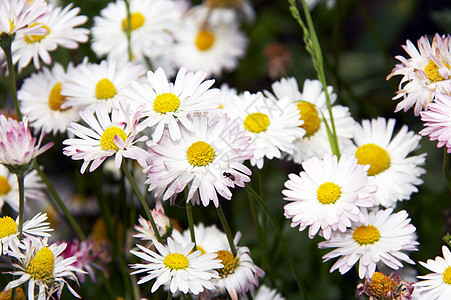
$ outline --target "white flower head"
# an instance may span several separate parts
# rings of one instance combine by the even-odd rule
[[[173,225],[171,221],[164,211],[161,201],[157,201],[155,209],[152,209],[150,212],[155,222],[155,224],[161,237],[165,237],[171,235],[173,229]],[[138,220],[140,225],[135,225],[134,229],[138,232],[133,236],[143,241],[151,241],[156,239],[156,236],[151,225],[150,221],[146,220],[144,217],[140,216]]]
[[[41,21],[44,16],[48,13],[47,2],[44,0],[36,0],[30,5],[28,5],[26,0],[18,0],[14,1],[8,0],[0,0],[0,34],[6,34],[11,35],[19,33],[25,33],[39,35],[46,34],[46,30],[37,26],[32,26],[32,25]]]

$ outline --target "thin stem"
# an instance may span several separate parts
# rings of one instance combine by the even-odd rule
[[[197,247],[195,235],[193,217],[192,210],[191,201],[187,201],[186,203],[187,219],[188,217],[189,228],[190,232],[191,240],[194,244],[193,251],[197,251]]]
[[[17,95],[16,80],[16,76],[14,67],[12,59],[12,50],[11,52],[12,41],[14,40],[14,36],[8,36],[2,38],[2,43],[1,45],[4,52],[7,64],[8,72],[9,72],[10,88],[11,95],[15,109],[18,121],[22,121],[22,116],[18,102]]]
[[[37,160],[33,160],[33,167],[41,178],[41,179],[57,204],[59,208],[60,208],[69,224],[73,229],[77,235],[80,240],[85,240],[86,236],[76,220],[74,218],[65,205],[43,171],[40,168]]]
[[[232,237],[231,231],[226,218],[224,212],[220,203],[218,203],[218,207],[216,209],[221,222],[224,230],[226,234],[228,241],[230,247],[233,255],[236,257],[237,255],[237,250]]]
[[[124,0],[126,6],[127,18],[127,24],[126,28],[124,28],[127,40],[127,44],[128,58],[129,61],[132,61],[132,57],[131,38],[131,20],[130,5],[129,0]]]
[[[121,167],[123,171],[133,188],[133,189],[138,197],[145,211],[147,217],[151,224],[152,228],[159,243],[163,243],[162,239],[160,235],[155,222],[150,211],[150,209],[144,197],[138,187],[129,169],[125,160],[125,158],[122,162]]]
[[[25,203],[24,199],[24,175],[23,173],[20,173],[16,174],[18,184],[19,194],[19,222],[18,226],[19,234],[19,239],[21,239],[23,235],[24,212],[24,207]]]

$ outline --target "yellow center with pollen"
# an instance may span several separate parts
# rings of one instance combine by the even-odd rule
[[[135,30],[139,28],[143,25],[145,21],[145,17],[140,13],[139,12],[135,12],[130,15],[130,27],[131,31]],[[122,29],[123,31],[127,30],[128,24],[128,19],[126,18],[125,17],[122,21]]]
[[[10,236],[16,233],[17,228],[17,224],[16,223],[11,217],[7,216],[0,218],[0,239]]]
[[[121,129],[115,126],[111,126],[107,128],[106,128],[100,139],[100,146],[102,150],[106,151],[111,150],[118,151],[119,149],[114,141],[114,138],[116,135],[124,141],[124,143],[127,138],[127,136],[125,132]]]
[[[3,195],[7,194],[11,189],[9,182],[5,176],[1,176],[0,174],[0,196]]]
[[[317,192],[317,199],[323,204],[332,204],[336,202],[340,197],[341,195],[341,191],[340,187],[336,184],[332,182],[325,182],[318,187]]]
[[[438,67],[434,61],[432,60],[430,60],[428,64],[425,67],[424,71],[426,74],[431,83],[433,83],[445,80],[445,78],[441,76],[438,72]],[[443,63],[446,68],[450,69],[450,65],[444,62]]]
[[[252,113],[247,116],[244,121],[244,125],[245,129],[251,132],[258,133],[266,131],[270,123],[269,117],[266,114],[257,112],[258,113]]]
[[[50,30],[46,25],[42,25],[39,27],[46,29],[47,31],[47,33],[42,35],[26,35],[25,33],[24,38],[25,42],[29,43],[30,44],[39,42],[43,39],[50,34]],[[29,27],[37,26],[41,24],[37,23],[30,26]]]
[[[172,270],[177,270],[186,269],[189,265],[189,261],[187,257],[181,254],[177,253],[170,253],[164,258],[163,262],[166,267]]]
[[[17,287],[16,290],[14,300],[26,300],[25,295],[22,289],[23,288]],[[0,300],[11,300],[12,298],[12,293],[13,289],[9,289],[8,291],[1,292],[0,295]]]
[[[195,40],[195,44],[197,48],[201,51],[205,51],[211,48],[214,44],[215,40],[215,36],[213,32],[208,30],[200,30],[197,35]]]
[[[221,264],[222,263],[224,267],[218,270],[217,270],[221,278],[227,277],[228,275],[233,274],[239,265],[239,259],[233,255],[230,251],[222,250],[220,250],[216,252],[218,256],[217,259],[221,260]]]
[[[154,101],[153,106],[154,111],[159,112],[157,113],[165,114],[168,112],[176,112],[180,105],[180,101],[178,97],[175,94],[171,93],[164,93],[162,94],[157,95]]]
[[[375,297],[375,299],[386,299],[387,295],[389,292],[393,292],[396,290],[396,286],[394,280],[388,276],[384,274],[379,272],[375,272],[372,277],[368,288],[368,292],[370,296]]]
[[[365,165],[370,165],[368,172],[368,176],[374,176],[381,173],[390,167],[391,160],[389,155],[387,151],[379,146],[371,143],[360,146],[358,149],[357,148],[355,155],[358,161],[358,164]]]
[[[353,236],[353,238],[358,244],[362,246],[363,245],[373,244],[379,240],[380,238],[380,233],[378,229],[375,226],[371,225],[361,225],[354,229]]]
[[[448,284],[451,284],[451,266],[448,266],[442,274],[443,276],[443,281]]]
[[[212,146],[205,142],[201,141],[198,141],[194,143],[187,149],[187,157],[188,161],[191,165],[200,167],[201,166],[205,166],[212,162],[215,156],[215,152]]]
[[[69,108],[61,109],[61,105],[66,102],[66,96],[62,95],[61,93],[62,83],[58,81],[52,88],[49,94],[48,101],[49,106],[52,110],[57,111],[63,111],[68,109]]]
[[[26,272],[31,275],[32,279],[38,280],[47,281],[53,278],[54,262],[54,255],[52,251],[51,251],[49,247],[44,247],[39,250],[36,254],[30,261],[26,269]]]
[[[113,83],[107,78],[103,78],[96,84],[95,93],[97,99],[100,99],[105,100],[111,98],[117,94],[116,88],[115,87]]]
[[[304,122],[301,126],[301,128],[305,129],[306,131],[305,137],[309,137],[316,133],[320,127],[321,121],[317,110],[314,105],[310,103],[305,101],[302,101],[297,104],[297,107],[300,113],[300,119],[304,121]]]

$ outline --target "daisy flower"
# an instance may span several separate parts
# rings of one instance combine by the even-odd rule
[[[367,167],[358,164],[354,156],[344,155],[338,160],[336,156],[326,154],[323,159],[313,157],[303,162],[302,166],[303,170],[299,175],[289,174],[289,180],[285,182],[286,189],[281,192],[286,196],[283,200],[292,201],[284,206],[284,214],[286,218],[292,218],[291,228],[300,225],[299,230],[303,230],[309,226],[309,235],[311,239],[319,232],[324,238],[329,239],[333,231],[345,232],[355,222],[362,222],[366,220],[365,208],[374,206],[374,201],[372,197],[376,190],[375,186],[368,184],[368,178],[366,173]]]
[[[131,35],[130,42],[134,61],[144,63],[146,57],[151,58],[164,52],[173,41],[172,33],[178,29],[181,16],[181,11],[175,1],[161,0],[150,1],[144,0],[130,0],[130,6],[131,22],[130,20]],[[108,6],[101,11],[99,16],[94,17],[94,25],[92,29],[92,50],[100,57],[106,56],[121,61],[127,60],[128,55],[128,47],[127,38],[125,30],[128,25],[126,5],[123,0],[108,3]]]
[[[142,105],[143,117],[147,117],[146,122],[147,126],[152,126],[156,125],[153,135],[154,142],[158,142],[161,138],[166,127],[169,129],[169,133],[172,140],[177,142],[181,137],[181,126],[189,130],[194,130],[193,122],[189,119],[188,115],[198,112],[211,110],[216,108],[213,103],[209,103],[205,100],[216,97],[219,92],[217,89],[210,89],[215,80],[208,80],[204,81],[207,73],[200,71],[195,73],[189,72],[187,73],[185,68],[179,69],[174,83],[169,82],[162,68],[158,68],[155,72],[148,71],[147,76],[147,81],[142,83],[133,81],[130,88],[125,90],[124,94],[132,104]]]
[[[154,220],[160,236],[164,238],[171,235],[173,229],[173,225],[171,221],[164,211],[161,201],[157,201],[155,208],[150,211],[151,214]],[[143,241],[151,241],[157,238],[156,237],[151,225],[150,221],[147,220],[140,215],[138,221],[140,225],[135,225],[134,229],[138,232],[133,236]]]
[[[94,110],[95,103],[102,102],[106,104],[109,113],[112,107],[123,95],[122,90],[130,85],[130,81],[139,79],[145,72],[144,66],[129,62],[119,63],[114,60],[103,60],[98,64],[85,62],[72,69],[68,70],[66,78],[61,87],[61,94],[66,96],[66,101],[62,106],[63,109],[71,106],[80,106],[84,109]]]
[[[355,134],[354,141],[357,148],[354,152],[359,164],[369,165],[368,173],[371,183],[378,186],[378,190],[374,196],[377,205],[381,205],[385,207],[390,207],[395,205],[397,201],[409,199],[412,193],[418,191],[417,186],[423,183],[423,180],[419,177],[426,172],[420,166],[425,164],[426,154],[408,156],[410,153],[419,148],[419,144],[421,137],[408,129],[405,125],[401,127],[397,134],[393,136],[395,124],[395,119],[376,118],[378,119],[366,120],[362,121],[362,125],[357,124]]]
[[[238,60],[245,55],[247,44],[247,39],[244,34],[240,31],[237,22],[225,22],[209,23],[203,22],[204,19],[196,17],[196,15],[191,16],[187,15],[183,21],[182,25],[174,34],[176,43],[171,50],[172,56],[176,65],[180,67],[184,67],[189,71],[197,71],[202,70],[206,72],[208,77],[220,75],[223,70],[227,71],[231,71],[236,69],[238,65]]]
[[[426,263],[420,261],[419,263],[424,267],[433,272],[423,276],[418,276],[416,277],[422,280],[413,284],[415,288],[415,293],[419,295],[423,299],[436,299],[443,300],[451,298],[451,253],[448,247],[442,246],[443,257],[437,256],[434,260],[428,259]]]
[[[226,108],[230,105],[233,105],[234,102],[232,100],[238,96],[238,93],[236,89],[231,87],[226,83],[222,83],[219,89],[220,93],[216,97],[212,97],[205,100],[208,102],[213,103],[216,108],[218,108],[219,109],[212,112],[217,112],[220,114],[227,113],[228,109]]]
[[[11,217],[5,216],[0,218],[0,255],[8,254],[8,250],[18,253],[20,245],[18,225],[18,217],[15,222]],[[23,225],[22,232],[25,238],[31,238],[35,236],[48,237],[52,236],[47,232],[54,231],[48,225],[51,223],[46,222],[47,218],[47,214],[38,213],[30,220],[25,221]]]
[[[249,147],[249,138],[239,122],[235,121],[224,115],[203,113],[191,116],[188,120],[193,126],[192,130],[181,126],[181,138],[175,142],[170,138],[170,130],[165,130],[159,144],[149,144],[152,163],[146,170],[148,177],[149,190],[155,190],[156,197],[165,200],[183,191],[187,186],[188,192],[186,202],[190,200],[194,203],[198,203],[199,198],[203,205],[207,206],[212,200],[216,208],[219,204],[218,194],[230,201],[232,195],[230,188],[237,186],[244,187],[245,182],[249,182],[251,172],[242,162],[252,157],[253,149]]]
[[[64,82],[66,77],[66,73],[62,65],[55,63],[52,69],[44,68],[42,71],[34,73],[24,81],[18,93],[18,99],[20,103],[21,112],[26,115],[31,125],[35,130],[35,132],[42,130],[46,132],[53,132],[54,135],[59,132],[65,132],[70,123],[80,120],[79,111],[79,107],[73,107],[61,108],[66,101],[67,97],[61,94],[62,82]],[[69,70],[74,68],[69,64]]]
[[[280,99],[287,98],[296,104],[300,119],[304,121],[301,127],[306,131],[305,136],[295,141],[294,153],[290,157],[297,163],[301,163],[305,160],[313,156],[323,157],[325,153],[332,153],[331,148],[324,118],[331,127],[331,121],[322,84],[319,80],[305,80],[302,93],[299,90],[297,82],[295,78],[291,77],[289,78],[284,78],[277,82],[273,83],[272,88],[274,95],[269,92],[265,91],[265,94],[269,97]],[[332,110],[340,151],[345,152],[352,144],[351,138],[353,138],[355,122],[351,116],[348,108],[341,105],[333,105]],[[328,91],[332,105],[337,97],[333,92],[333,88],[329,86]]]
[[[8,0],[0,0],[0,35],[5,33],[10,36],[15,34],[22,33],[34,34],[37,35],[46,34],[46,30],[32,25],[41,22],[42,19],[48,12],[47,4],[45,0],[34,0],[31,5],[28,5],[26,0],[18,0],[14,1]]]
[[[73,122],[68,130],[75,135],[75,138],[66,139],[63,144],[67,146],[63,149],[63,154],[70,156],[75,160],[84,160],[80,172],[83,174],[90,164],[89,172],[94,171],[107,157],[114,156],[116,168],[120,168],[123,157],[134,159],[143,167],[147,165],[149,161],[149,155],[145,150],[133,144],[138,142],[147,140],[147,136],[136,137],[145,127],[139,121],[141,115],[140,111],[132,113],[129,106],[123,101],[119,103],[119,107],[112,110],[111,118],[107,112],[106,105],[102,102],[97,103],[95,107],[95,117],[93,112],[87,110],[80,112],[80,116],[86,123],[88,127]]]
[[[427,110],[427,106],[433,99],[438,88],[449,85],[451,72],[450,70],[451,62],[451,56],[449,46],[449,36],[441,36],[436,33],[431,45],[427,36],[423,36],[417,41],[418,50],[410,40],[407,40],[406,45],[402,46],[405,51],[410,55],[409,59],[402,56],[395,56],[402,63],[397,65],[387,77],[387,80],[394,76],[399,75],[403,76],[399,85],[399,90],[393,100],[403,99],[396,107],[395,112],[402,110],[406,111],[414,105],[414,112],[415,116],[419,115],[421,110]]]
[[[32,59],[35,67],[40,70],[40,59],[47,65],[51,64],[52,59],[49,52],[56,50],[57,47],[62,47],[70,49],[74,49],[78,48],[78,43],[85,43],[88,39],[89,30],[84,28],[74,28],[85,23],[89,19],[85,16],[78,16],[80,8],[74,8],[72,3],[63,8],[49,5],[50,13],[34,26],[43,28],[48,32],[43,35],[21,34],[17,34],[12,45],[13,57],[13,62],[18,64],[19,71],[26,67]]]
[[[92,240],[88,240],[80,241],[75,238],[72,242],[68,242],[65,250],[60,254],[64,258],[76,257],[78,259],[70,265],[77,267],[76,274],[82,283],[84,282],[86,273],[88,273],[91,281],[94,282],[96,281],[94,267],[100,268],[92,262],[96,259],[98,254],[93,251],[94,241]],[[77,270],[84,270],[87,272],[80,272]]]
[[[156,280],[151,289],[152,294],[162,285],[167,286],[172,294],[178,291],[186,294],[191,293],[197,295],[206,289],[211,291],[214,287],[210,281],[214,278],[219,278],[217,270],[224,266],[216,259],[217,255],[213,253],[202,254],[199,250],[192,252],[195,243],[189,243],[185,248],[180,244],[173,241],[172,238],[168,238],[166,247],[155,240],[153,242],[157,252],[151,250],[139,245],[136,246],[142,251],[130,251],[130,252],[148,263],[142,264],[135,264],[131,266],[135,271],[130,275],[146,272],[149,274],[139,279],[138,284],[141,284],[156,278]]]
[[[66,243],[47,245],[47,237],[42,240],[38,239],[31,240],[26,238],[23,242],[24,253],[20,252],[9,252],[9,256],[14,257],[18,260],[18,264],[14,263],[13,264],[17,271],[8,272],[15,276],[20,276],[19,278],[8,283],[4,290],[9,290],[28,282],[28,299],[34,299],[35,289],[39,288],[37,298],[39,300],[51,299],[53,293],[57,292],[59,298],[66,283],[70,291],[75,297],[80,298],[80,297],[67,282],[66,278],[77,282],[77,278],[73,272],[85,272],[70,265],[78,259],[75,256],[64,258],[60,255],[65,249],[67,245]]]
[[[252,299],[255,300],[269,300],[267,299],[276,300],[285,300],[285,299],[277,290],[269,288],[269,287],[265,285],[261,285],[256,291]],[[247,296],[245,294],[243,298],[243,300],[248,300]]]
[[[194,226],[194,230],[197,250],[199,250],[203,253],[212,253],[216,252],[220,250],[224,250],[229,249],[229,246],[226,234],[220,230],[214,225],[206,226],[202,223],[201,223]],[[185,246],[191,242],[190,230],[186,229],[181,233],[175,229],[172,234],[172,238],[177,242]]]
[[[380,272],[375,272],[370,279],[366,277],[364,283],[358,284],[357,289],[358,295],[361,297],[367,297],[374,300],[379,299],[412,299],[412,295],[414,288],[412,285],[412,282],[404,281],[401,277],[397,272],[393,272],[388,276]]]
[[[359,260],[359,276],[361,279],[366,278],[371,278],[375,272],[377,263],[381,262],[391,268],[396,270],[402,267],[401,260],[411,264],[415,263],[403,252],[408,251],[418,251],[415,233],[416,229],[410,222],[407,212],[403,210],[393,214],[393,208],[369,213],[366,222],[354,222],[351,228],[344,233],[338,232],[334,232],[329,240],[321,242],[318,245],[320,249],[329,248],[338,248],[323,256],[324,262],[333,258],[340,257],[330,270],[332,272],[337,269],[342,274],[348,272]]]
[[[282,158],[282,151],[291,155],[294,151],[294,141],[304,136],[305,130],[299,126],[303,125],[303,121],[299,119],[299,115],[296,109],[296,105],[290,100],[286,98],[276,101],[275,99],[266,97],[261,93],[252,94],[246,91],[237,98],[232,99],[232,103],[225,109],[230,116],[239,120],[243,125],[251,139],[251,144],[255,149],[254,155],[250,161],[253,166],[256,165],[260,170],[263,166],[265,156],[269,159],[278,158]]]

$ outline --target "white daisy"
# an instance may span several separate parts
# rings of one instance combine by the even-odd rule
[[[188,72],[183,68],[179,70],[174,83],[168,81],[163,69],[159,68],[154,72],[148,70],[147,77],[148,81],[143,83],[131,82],[131,88],[124,90],[124,95],[133,103],[144,106],[142,107],[143,117],[147,117],[146,123],[149,127],[156,125],[153,137],[154,141],[158,142],[161,138],[163,134],[163,130],[167,127],[172,140],[176,141],[181,138],[181,126],[189,130],[194,130],[194,126],[188,115],[193,113],[211,110],[216,108],[213,103],[209,103],[205,100],[216,97],[219,92],[217,89],[210,89],[215,80],[208,80],[204,81],[206,73],[200,71],[195,73]]]
[[[366,222],[355,222],[350,229],[343,233],[339,232],[334,232],[330,240],[318,243],[319,248],[338,248],[323,256],[324,262],[333,258],[340,257],[330,270],[332,272],[337,269],[342,274],[348,272],[359,260],[359,276],[361,279],[366,278],[371,278],[376,269],[376,263],[381,262],[391,268],[396,270],[402,267],[401,260],[411,264],[415,263],[403,252],[408,251],[417,251],[416,233],[416,228],[411,224],[406,211],[401,211],[393,214],[393,208],[385,209],[377,212],[369,212]]]
[[[170,237],[167,241],[167,247],[154,240],[154,244],[157,252],[148,249],[140,245],[136,245],[143,251],[129,251],[148,263],[142,264],[135,264],[131,266],[135,270],[131,275],[145,272],[149,273],[138,281],[138,285],[157,278],[151,289],[152,294],[162,285],[167,286],[172,294],[178,291],[185,293],[191,293],[197,295],[205,289],[210,290],[214,288],[211,282],[212,278],[219,278],[217,269],[224,267],[217,258],[216,260],[217,255],[213,253],[202,254],[200,250],[192,252],[195,243],[189,243],[185,248],[180,244],[173,241]]]
[[[420,264],[429,270],[433,272],[423,276],[417,276],[420,281],[414,284],[415,290],[415,294],[419,295],[418,299],[433,299],[442,300],[451,299],[451,253],[448,247],[442,246],[443,257],[437,256],[434,260],[428,259],[426,263],[419,261]]]
[[[272,289],[265,285],[261,285],[256,291],[252,298],[254,300],[285,300],[285,299],[276,289]],[[246,294],[243,298],[244,300],[248,300]]]
[[[219,109],[212,112],[216,112],[221,114],[226,113],[227,113],[228,109],[227,108],[228,106],[234,104],[233,99],[237,97],[238,97],[238,93],[236,89],[231,87],[226,83],[222,83],[220,87],[220,92],[216,97],[212,97],[205,100],[207,101],[214,104],[216,108],[220,108]]]
[[[306,132],[305,136],[295,141],[294,153],[290,156],[296,163],[300,163],[305,160],[313,156],[317,156],[321,157],[326,153],[332,152],[324,120],[326,120],[331,131],[331,121],[322,84],[319,80],[305,80],[302,93],[299,90],[297,82],[295,78],[292,77],[288,78],[284,78],[277,82],[273,83],[272,89],[276,98],[279,99],[287,98],[295,103],[301,118],[304,122],[301,126]],[[332,112],[337,135],[338,145],[341,152],[345,152],[352,144],[351,138],[354,136],[354,127],[355,123],[347,107],[340,105],[333,105]],[[328,91],[332,105],[338,96],[332,92],[333,88],[329,86]],[[269,97],[275,97],[270,93],[265,90],[265,94]]]
[[[251,164],[256,166],[261,169],[263,166],[265,156],[269,159],[282,158],[282,151],[291,154],[294,152],[294,140],[304,137],[305,131],[301,126],[304,122],[300,119],[295,105],[291,100],[284,98],[278,101],[272,98],[267,98],[260,92],[253,94],[246,92],[237,98],[232,99],[232,102],[224,109],[230,116],[239,120],[247,131],[248,135],[252,138],[251,144],[255,149],[254,156],[251,160]]]
[[[212,253],[216,252],[220,250],[230,250],[227,237],[225,233],[221,231],[214,225],[206,226],[202,223],[200,223],[194,226],[194,230],[197,250],[199,250],[203,253]],[[184,246],[191,242],[190,229],[185,229],[182,234],[178,230],[173,230],[172,237],[174,241],[178,242]]]
[[[408,127],[404,125],[394,137],[395,119],[376,118],[378,119],[366,120],[362,121],[362,125],[357,124],[354,140],[357,147],[355,154],[359,164],[370,165],[368,172],[371,183],[378,186],[378,190],[374,196],[377,205],[381,205],[385,207],[390,207],[395,205],[397,201],[409,199],[412,193],[418,191],[417,186],[423,183],[423,180],[419,177],[426,172],[420,166],[425,164],[426,153],[407,157],[410,153],[419,148],[419,144],[421,137],[412,131],[408,131]]]
[[[71,106],[80,106],[84,109],[89,109],[93,111],[96,103],[101,102],[105,103],[109,113],[112,107],[121,97],[123,89],[129,86],[132,80],[136,80],[145,74],[145,70],[143,66],[128,62],[120,63],[114,60],[102,60],[100,64],[88,63],[83,63],[72,69],[68,70],[66,78],[61,87],[61,94],[66,96],[66,101],[62,106],[63,109]]]
[[[156,197],[161,199],[166,200],[181,192],[187,187],[188,191],[186,201],[190,200],[194,203],[198,203],[199,197],[205,207],[212,201],[216,207],[219,203],[218,194],[225,198],[230,200],[232,196],[230,189],[236,186],[244,187],[245,182],[249,182],[251,172],[242,162],[252,157],[253,149],[249,147],[249,138],[240,123],[224,115],[203,113],[195,115],[187,119],[193,126],[192,130],[181,127],[181,138],[177,141],[173,141],[170,137],[170,130],[165,130],[159,143],[154,145],[149,143],[152,163],[146,170],[148,177],[149,190],[155,190]]]
[[[31,5],[27,5],[27,0],[18,0],[14,1],[8,0],[0,0],[0,34],[6,33],[7,35],[11,35],[20,33],[37,34],[45,34],[46,30],[32,25],[41,21],[42,19],[48,12],[47,4],[45,0],[35,0]]]
[[[72,123],[68,130],[77,137],[68,139],[62,142],[67,146],[63,149],[63,153],[75,160],[84,160],[80,172],[84,173],[89,164],[90,165],[89,172],[94,171],[108,156],[115,156],[115,164],[116,168],[120,168],[123,157],[134,159],[142,166],[147,166],[149,159],[149,155],[145,150],[133,144],[138,142],[147,140],[147,136],[136,137],[145,127],[139,121],[141,113],[140,111],[132,113],[129,106],[123,101],[119,103],[119,108],[114,108],[110,117],[103,102],[97,103],[95,107],[95,118],[93,112],[86,110],[79,113],[81,117],[89,127],[86,127],[77,123]]]
[[[299,225],[300,232],[309,226],[309,237],[312,238],[319,232],[325,239],[329,239],[334,231],[344,232],[352,226],[352,222],[362,222],[366,220],[365,209],[374,205],[373,195],[376,190],[375,186],[368,184],[368,178],[366,173],[367,167],[357,164],[357,160],[354,156],[344,155],[338,160],[336,156],[326,154],[322,160],[316,157],[312,157],[302,163],[303,171],[299,175],[291,174],[285,184],[286,189],[281,192],[286,196],[284,200],[293,201],[284,206],[284,214],[286,218],[292,218],[291,228]]]
[[[66,96],[61,94],[62,83],[65,79],[65,71],[62,65],[55,63],[52,69],[44,68],[42,71],[34,73],[28,78],[24,82],[18,92],[18,99],[20,103],[21,112],[27,116],[31,126],[37,131],[53,132],[53,134],[60,132],[65,132],[70,123],[80,120],[79,111],[79,107],[73,107],[61,108],[62,104],[66,102]],[[72,65],[69,65],[69,70],[73,69]]]
[[[65,249],[67,245],[66,243],[47,245],[47,237],[42,240],[38,239],[30,239],[24,238],[23,243],[24,253],[20,252],[9,252],[9,256],[14,257],[18,260],[17,264],[13,263],[13,266],[19,270],[8,273],[21,277],[8,283],[4,290],[8,290],[16,287],[28,281],[28,299],[34,299],[35,289],[39,287],[37,298],[39,300],[50,299],[55,291],[60,296],[66,283],[70,291],[76,298],[81,298],[66,281],[66,278],[78,282],[74,272],[85,272],[70,265],[78,259],[75,257],[62,258],[61,254]]]
[[[80,8],[73,8],[72,2],[64,8],[48,6],[50,13],[43,18],[36,26],[46,29],[47,33],[43,35],[34,35],[22,33],[17,34],[12,45],[13,57],[13,62],[18,64],[19,71],[26,67],[32,59],[35,67],[40,70],[40,59],[47,65],[51,64],[52,59],[49,52],[56,50],[57,47],[62,47],[70,49],[74,49],[78,48],[78,43],[82,43],[87,42],[88,38],[89,30],[85,28],[74,28],[85,23],[89,19],[85,16],[79,16]]]

